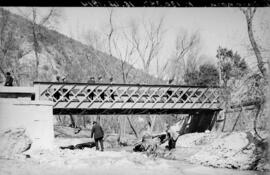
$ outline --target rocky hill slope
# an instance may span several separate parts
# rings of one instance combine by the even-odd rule
[[[115,83],[123,83],[123,81],[121,70],[121,61],[118,59],[107,54],[94,49],[90,46],[85,45],[80,42],[66,36],[60,33],[41,26],[37,35],[38,39],[39,51],[38,55],[40,59],[39,70],[39,81],[55,81],[55,77],[58,75],[63,76],[67,76],[67,81],[72,82],[87,82],[90,76],[98,77],[99,76],[103,76],[104,82],[108,82],[110,77],[113,77]],[[2,19],[0,23],[0,27],[2,31],[0,35],[4,36],[3,38],[7,40],[7,36],[11,34],[16,44],[12,51],[14,53],[23,53],[23,57],[18,57],[18,55],[13,56],[17,62],[13,61],[1,60],[1,69],[12,72],[20,85],[31,85],[32,81],[37,80],[34,73],[35,65],[35,53],[33,47],[33,39],[31,31],[31,22],[24,18],[1,9],[0,8],[1,13],[0,18],[3,18],[3,10],[9,15],[7,26],[5,28]],[[132,67],[128,77],[128,83],[162,83],[162,81],[147,74],[142,71]],[[131,66],[126,64],[126,68]],[[0,46],[4,46],[3,42]],[[0,52],[0,56],[4,55]],[[7,55],[7,59],[10,59]]]

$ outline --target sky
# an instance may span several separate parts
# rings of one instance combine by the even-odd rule
[[[202,56],[202,61],[209,60],[214,63],[216,62],[216,53],[219,46],[226,47],[238,52],[243,57],[252,65],[256,59],[247,52],[247,46],[249,43],[246,22],[243,13],[237,8],[166,8],[140,8],[135,7],[131,8],[113,8],[113,23],[119,29],[127,27],[128,22],[131,18],[140,20],[144,18],[149,19],[154,22],[156,22],[162,17],[164,17],[164,24],[166,31],[164,35],[164,44],[159,57],[160,64],[165,64],[166,60],[169,59],[174,47],[175,38],[177,33],[182,30],[185,30],[191,33],[197,31],[199,32],[201,39],[201,49],[200,53]],[[62,17],[55,29],[61,33],[83,42],[83,38],[81,34],[89,30],[95,30],[106,33],[109,23],[109,8],[93,7],[73,7],[65,8],[61,7]],[[269,33],[265,28],[269,29],[270,25],[270,8],[261,8],[257,10],[254,22],[255,36],[264,43],[270,40]],[[153,73],[156,65],[152,65],[152,71]],[[141,67],[138,59],[137,67]],[[47,8],[41,8],[45,11]],[[15,8],[10,8],[14,11]]]

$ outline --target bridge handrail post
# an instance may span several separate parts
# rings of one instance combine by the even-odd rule
[[[35,101],[41,100],[40,99],[40,84],[34,83],[35,99]]]

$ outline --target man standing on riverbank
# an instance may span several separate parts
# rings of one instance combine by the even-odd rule
[[[95,121],[94,120],[92,129],[91,133],[91,137],[92,139],[94,134],[95,146],[96,144],[96,150],[99,150],[99,147],[98,142],[99,142],[101,147],[101,151],[104,151],[103,142],[104,133],[102,127]]]

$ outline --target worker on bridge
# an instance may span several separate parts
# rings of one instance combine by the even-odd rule
[[[6,75],[6,80],[4,86],[13,86],[13,78],[10,73],[11,72],[7,72]]]
[[[87,93],[89,93],[88,97],[89,97],[92,101],[95,95],[95,91],[94,89],[91,93],[91,89],[87,89]],[[95,77],[91,76],[87,82],[87,83],[94,84],[95,82]]]

